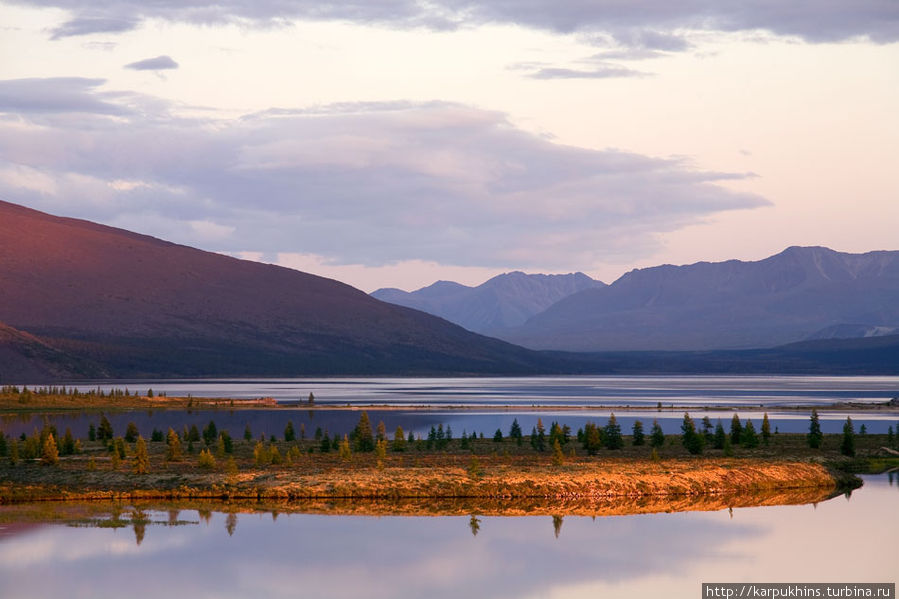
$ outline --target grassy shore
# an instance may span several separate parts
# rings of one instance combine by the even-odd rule
[[[97,500],[202,499],[270,501],[361,499],[397,500],[474,498],[488,503],[535,498],[556,505],[572,504],[592,506],[622,498],[632,503],[652,498],[651,502],[675,505],[699,497],[716,497],[714,505],[731,505],[758,493],[781,494],[784,502],[815,500],[859,483],[847,470],[865,470],[867,455],[877,455],[877,442],[861,444],[857,460],[843,458],[834,450],[839,440],[825,435],[825,450],[802,449],[801,435],[778,435],[771,445],[751,450],[740,449],[730,458],[713,449],[700,456],[688,455],[673,437],[654,457],[646,446],[601,451],[589,456],[572,440],[561,459],[507,439],[501,443],[478,439],[463,451],[456,439],[446,450],[427,450],[412,444],[404,451],[353,453],[341,457],[337,452],[320,453],[314,440],[261,444],[268,451],[278,450],[277,464],[270,458],[259,461],[257,441],[234,441],[231,454],[209,447],[214,464],[201,465],[198,453],[185,453],[179,461],[166,460],[166,443],[148,443],[147,473],[135,474],[135,446],[127,445],[127,458],[116,461],[102,442],[86,442],[80,454],[61,457],[56,465],[43,465],[39,459],[0,463],[0,503],[58,500]],[[899,465],[896,457],[884,456],[878,462],[883,469]]]

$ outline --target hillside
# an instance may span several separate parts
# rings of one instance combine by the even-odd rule
[[[282,375],[348,373],[530,373],[549,369],[541,356],[503,342],[473,334],[436,317],[376,300],[356,289],[336,281],[280,267],[231,258],[84,221],[52,216],[0,201],[0,321],[9,325],[0,346],[4,356],[3,381],[40,374],[64,376],[127,376]],[[36,357],[36,349],[49,357],[50,362]]]
[[[371,294],[378,299],[428,312],[460,325],[469,330],[490,335],[495,335],[508,328],[522,325],[530,318],[546,309],[555,303],[582,290],[603,287],[604,283],[594,280],[581,272],[563,275],[527,274],[520,272],[512,272],[497,276],[476,287],[465,286],[454,282],[440,281],[412,293],[390,288],[377,290]]]
[[[655,350],[695,350],[770,347],[808,339],[818,335],[835,336],[827,331],[854,330],[887,332],[899,325],[899,252],[893,251],[847,254],[820,247],[792,247],[779,254],[757,262],[732,261],[678,266],[667,265],[631,271],[606,288],[585,290],[560,301],[516,329],[501,334],[506,340],[533,348],[578,351]]]

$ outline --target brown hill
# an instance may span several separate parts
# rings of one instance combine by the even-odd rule
[[[336,281],[280,267],[236,259],[81,220],[56,217],[0,201],[0,321],[31,335],[30,342],[95,365],[80,371],[104,371],[111,376],[307,374],[356,373],[524,373],[547,369],[543,356],[506,343],[476,335],[436,317],[374,299],[356,289]],[[7,366],[0,373],[6,380],[28,371]],[[68,359],[66,370],[80,374]]]

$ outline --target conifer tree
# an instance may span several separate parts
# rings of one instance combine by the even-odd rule
[[[769,443],[771,435],[770,423],[769,418],[766,411],[763,416],[762,424],[761,429],[761,435],[763,443],[767,446]]]
[[[9,445],[8,452],[8,458],[10,466],[16,466],[18,463],[20,458],[19,449],[19,443],[16,439],[12,439]]]
[[[823,439],[823,435],[820,426],[817,410],[813,408],[810,418],[809,432],[807,435],[807,442],[810,448],[816,449],[821,446]]]
[[[76,453],[76,442],[71,432],[70,428],[67,427],[61,442],[59,443],[60,455],[72,455]]]
[[[732,418],[730,432],[730,437],[732,445],[736,445],[740,443],[742,438],[742,425],[739,418],[737,414],[734,414]]]
[[[502,443],[503,441],[503,437],[502,432],[500,428],[498,428],[495,433],[493,437],[493,441],[497,443]]]
[[[710,419],[708,415],[705,415],[702,420],[702,433],[704,437],[707,445],[713,443],[713,427]]]
[[[331,449],[331,441],[327,432],[325,432],[322,437],[320,443],[320,453],[329,453]]]
[[[292,421],[288,420],[287,424],[284,431],[284,440],[289,443],[295,441],[296,437],[294,427]]]
[[[89,423],[88,434],[88,440],[92,442],[96,441],[97,439],[97,435],[96,428],[93,423]]]
[[[651,427],[650,441],[650,445],[654,448],[660,448],[664,446],[665,442],[665,436],[663,431],[657,420],[658,419],[654,419],[652,429]]]
[[[210,420],[209,424],[204,428],[203,433],[203,439],[204,443],[207,447],[213,444],[216,440],[218,436],[217,428],[214,421]]]
[[[624,444],[620,426],[617,422],[614,413],[611,413],[608,421],[603,431],[603,438],[604,444],[608,449],[615,450],[623,448]]]
[[[546,450],[546,440],[545,429],[543,424],[542,419],[538,418],[536,426],[536,437],[533,441],[534,445],[534,448],[538,451],[542,452]]]
[[[4,457],[7,455],[8,447],[7,439],[5,434],[0,430],[0,457]]]
[[[246,423],[244,432],[243,437],[245,441],[251,441],[253,437],[251,428],[249,423]]]
[[[398,425],[395,431],[394,436],[392,447],[392,450],[396,452],[401,452],[405,450],[406,442],[405,434],[401,426]]]
[[[135,474],[143,475],[149,472],[150,464],[146,443],[142,437],[138,435],[136,442],[135,453],[133,463],[133,470]]]
[[[509,437],[515,440],[519,446],[522,444],[523,432],[516,418],[513,422],[510,428]]]
[[[553,452],[552,458],[552,462],[554,466],[559,466],[563,465],[564,461],[564,455],[561,448],[558,438],[553,440],[552,452]]]
[[[363,411],[360,416],[359,421],[353,432],[353,443],[355,451],[364,452],[374,451],[374,439],[369,419],[367,412]]]
[[[48,466],[57,464],[59,460],[58,448],[54,437],[52,433],[49,433],[44,442],[41,455],[41,463]]]
[[[379,421],[376,430],[376,440],[386,440],[387,436],[386,427],[383,421]]]
[[[345,434],[343,438],[340,442],[338,451],[339,453],[339,457],[343,460],[348,462],[351,458],[351,450],[348,438]]]
[[[696,432],[694,422],[687,412],[685,413],[682,424],[682,442],[685,448],[692,454],[698,454],[702,453],[704,442],[704,437]]]
[[[741,437],[741,445],[745,448],[754,448],[758,446],[759,442],[758,435],[757,435],[753,424],[751,420],[747,418]]]
[[[583,438],[583,446],[589,455],[595,455],[602,445],[602,439],[600,431],[594,422],[587,422],[584,427]]]
[[[216,463],[215,457],[212,454],[208,449],[205,448],[201,450],[198,459],[197,466],[203,469],[210,470],[215,469]]]
[[[128,422],[126,429],[125,438],[124,436],[125,441],[129,443],[133,443],[138,439],[139,433],[137,426],[134,422]]]
[[[724,449],[726,439],[728,439],[723,426],[719,418],[715,427],[714,439],[713,443],[715,449]]]
[[[166,456],[166,461],[180,461],[182,458],[182,449],[180,440],[176,432],[170,427],[168,430],[166,441],[167,445]]]
[[[850,416],[847,419],[843,427],[843,435],[841,441],[840,448],[841,454],[851,457],[855,457],[855,438],[854,427]]]
[[[101,414],[100,424],[96,432],[96,438],[100,441],[108,441],[112,439],[114,435],[112,426],[110,422],[104,414]]]
[[[634,446],[641,446],[645,444],[645,435],[642,421],[636,419],[632,428],[632,442]]]

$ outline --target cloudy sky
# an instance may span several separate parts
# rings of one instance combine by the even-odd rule
[[[94,220],[199,247],[335,277],[368,291],[384,286],[413,289],[443,278],[474,284],[503,271],[584,272],[609,282],[634,267],[734,258],[759,259],[793,245],[824,245],[847,252],[899,248],[899,4],[894,0],[642,0],[357,0],[337,3],[272,0],[107,0],[0,1],[0,198],[52,213]]]

